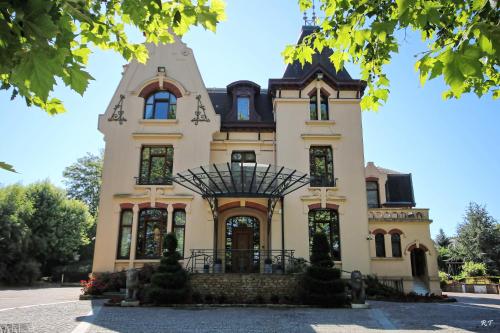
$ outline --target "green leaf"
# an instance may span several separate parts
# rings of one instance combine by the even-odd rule
[[[334,53],[330,56],[330,60],[331,60],[334,66],[336,71],[341,71],[344,66],[344,62],[348,60],[349,59],[349,55],[345,52],[343,52],[339,51]]]
[[[487,2],[489,0],[473,0],[473,7],[472,5],[473,10],[478,10],[484,7],[484,6]]]
[[[83,96],[84,92],[85,92],[87,87],[90,80],[93,80],[93,78],[90,74],[85,71],[83,71],[80,67],[74,66],[73,66],[68,69],[70,80],[70,84],[69,82],[70,87],[78,93]]]
[[[493,48],[493,44],[489,38],[486,35],[482,34],[481,34],[479,38],[479,45],[482,51],[490,55],[494,55],[495,54],[495,50]]]
[[[17,172],[13,167],[13,166],[5,162],[0,161],[0,169],[1,169],[12,172],[17,173]]]

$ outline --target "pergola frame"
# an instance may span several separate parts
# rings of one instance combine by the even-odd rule
[[[271,248],[271,241],[270,232],[272,219],[276,205],[279,201],[281,206],[282,258],[285,259],[284,218],[284,196],[310,183],[307,174],[280,166],[276,166],[268,164],[248,163],[237,163],[213,164],[186,170],[171,177],[172,181],[200,195],[207,200],[210,206],[214,222],[214,250],[218,249],[218,198],[238,197],[263,198],[268,198],[267,211],[267,247]]]

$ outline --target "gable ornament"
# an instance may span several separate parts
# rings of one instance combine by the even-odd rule
[[[109,119],[108,117],[108,121],[118,121],[121,126],[125,120],[126,121],[127,121],[125,117],[122,115],[124,115],[123,106],[123,102],[125,98],[125,96],[124,95],[120,95],[120,99],[118,103],[113,107],[113,113]]]
[[[195,112],[195,118],[194,118],[190,121],[194,122],[195,125],[198,125],[199,122],[210,122],[210,120],[206,115],[206,107],[202,104],[201,100],[201,96],[199,93],[196,97],[197,101],[197,109]]]

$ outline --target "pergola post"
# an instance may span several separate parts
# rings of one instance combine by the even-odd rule
[[[284,220],[284,197],[282,196],[280,197],[281,215],[281,232],[282,258],[282,268],[284,274],[285,272],[285,238],[284,229],[285,225]]]
[[[213,244],[214,242],[214,260],[216,260],[218,256],[218,199],[216,198],[214,198],[213,209],[214,229],[214,239]]]

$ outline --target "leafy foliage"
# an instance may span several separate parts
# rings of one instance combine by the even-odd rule
[[[464,263],[462,270],[461,277],[470,277],[485,276],[487,272],[487,268],[485,264],[483,263],[477,263],[468,261]]]
[[[119,52],[127,61],[136,60],[144,64],[148,57],[147,49],[143,43],[136,44],[129,41],[125,32],[127,28],[134,28],[143,32],[146,42],[159,43],[173,42],[174,35],[182,36],[192,26],[200,25],[205,28],[214,31],[218,22],[224,19],[224,2],[220,0],[176,0],[172,1],[152,0],[61,0],[55,1],[36,0],[4,1],[0,3],[0,81],[2,89],[10,89],[13,100],[18,95],[24,98],[28,105],[36,105],[52,115],[65,111],[62,101],[50,96],[58,77],[67,86],[82,96],[93,77],[85,70],[92,47]]]
[[[456,245],[450,247],[451,252],[453,257],[461,259],[465,261],[470,261],[479,263],[482,262],[486,264],[491,274],[498,274],[500,271],[500,224],[490,215],[485,207],[471,201],[466,211],[463,222],[458,226],[457,230]]]
[[[435,239],[436,244],[440,247],[447,247],[450,245],[451,241],[449,237],[447,236],[443,230],[444,229],[439,229],[439,232]]]
[[[0,169],[1,169],[12,172],[16,172],[16,171],[13,166],[5,162],[0,161]]]
[[[331,48],[334,52],[330,59],[337,70],[342,69],[345,62],[349,61],[361,66],[361,78],[368,82],[368,90],[361,102],[361,108],[377,110],[387,99],[389,94],[389,79],[384,72],[383,68],[399,50],[398,33],[405,32],[409,28],[420,32],[423,41],[427,43],[427,50],[417,55],[415,67],[419,72],[421,85],[429,79],[442,77],[450,89],[443,93],[443,98],[458,98],[464,93],[472,92],[480,96],[492,91],[493,99],[500,96],[500,76],[498,69],[500,58],[500,19],[499,2],[494,0],[441,1],[436,0],[320,0],[325,17],[319,23],[319,29],[300,44],[287,46],[283,53],[286,61],[290,63],[297,59],[303,64],[311,61],[313,52],[321,52],[323,48]],[[304,11],[312,6],[312,0],[299,0],[300,11]]]
[[[191,291],[188,274],[179,262],[181,257],[176,250],[177,246],[177,240],[174,233],[170,233],[165,237],[164,246],[164,253],[157,271],[151,276],[151,286],[146,292],[148,299],[155,304],[159,305],[183,303],[187,301]]]
[[[345,291],[346,284],[340,279],[341,273],[340,269],[333,268],[333,261],[330,252],[330,248],[327,237],[324,233],[316,233],[313,237],[311,256],[310,259],[311,265],[307,268],[300,284],[300,295],[304,304],[326,307],[342,307],[348,304],[348,300]]]
[[[54,267],[59,264],[64,264],[74,260],[73,256],[82,244],[88,243],[86,231],[92,220],[85,204],[79,201],[66,199],[65,192],[46,182],[26,186],[16,185],[0,188],[0,250],[2,254],[0,258],[0,281],[9,284],[24,284],[32,282],[39,276],[41,270],[43,274],[49,275]]]

